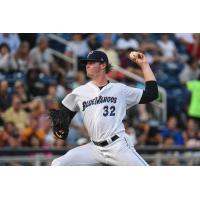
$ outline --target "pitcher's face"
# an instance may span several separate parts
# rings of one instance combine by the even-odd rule
[[[86,69],[87,75],[89,78],[94,78],[100,74],[101,70],[101,64],[98,62],[88,61],[86,65]]]

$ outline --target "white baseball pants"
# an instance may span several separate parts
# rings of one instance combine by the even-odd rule
[[[77,147],[69,151],[64,155],[53,160],[52,165],[53,166],[72,166],[101,165],[122,166],[148,166],[148,165],[141,156],[137,153],[135,149],[131,144],[130,140],[124,135],[119,138],[110,144],[104,147],[101,147],[96,145],[92,142],[89,143],[85,145]]]

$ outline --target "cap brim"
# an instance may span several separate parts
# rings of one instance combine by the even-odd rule
[[[97,61],[99,60],[91,59],[82,59],[78,62],[82,64],[87,64],[87,62],[92,61]]]

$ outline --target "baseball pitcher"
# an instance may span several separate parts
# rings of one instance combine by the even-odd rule
[[[68,132],[68,128],[71,121],[76,112],[80,112],[83,118],[84,124],[91,140],[88,144],[77,147],[69,151],[64,155],[52,161],[52,166],[85,165],[93,165],[144,166],[148,165],[140,155],[138,154],[125,133],[125,129],[122,121],[126,114],[126,110],[132,106],[139,104],[149,103],[158,97],[158,89],[155,77],[144,55],[139,52],[131,52],[129,56],[132,61],[138,64],[142,69],[145,81],[145,88],[144,90],[127,86],[121,83],[112,83],[107,80],[106,74],[110,69],[110,65],[106,54],[101,51],[96,50],[89,53],[86,59],[80,61],[86,65],[87,76],[91,79],[91,81],[75,89],[63,99],[62,103],[64,108],[57,110],[51,110],[50,113],[53,123],[53,129],[55,136],[61,139],[66,139]]]

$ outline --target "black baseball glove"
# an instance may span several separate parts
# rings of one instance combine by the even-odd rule
[[[53,127],[53,132],[54,134],[57,138],[65,140],[67,138],[69,130],[69,126],[72,119],[76,113],[77,112],[73,112],[68,109],[64,107],[64,108],[57,110],[53,109],[49,111],[49,115],[51,120],[53,124],[52,129]]]

